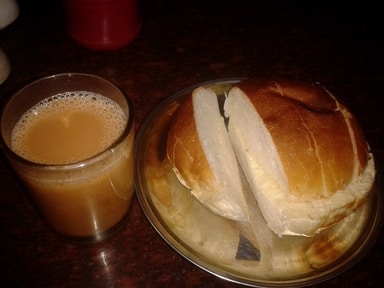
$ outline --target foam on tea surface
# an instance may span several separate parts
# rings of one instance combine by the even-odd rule
[[[73,91],[52,96],[42,101],[33,107],[22,116],[13,129],[12,138],[12,148],[15,153],[24,158],[30,161],[45,164],[65,164],[72,163],[86,159],[95,155],[101,152],[110,146],[122,133],[125,128],[127,117],[117,103],[110,99],[99,94],[85,91]]]

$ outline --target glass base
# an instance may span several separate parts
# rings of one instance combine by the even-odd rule
[[[132,209],[129,209],[125,216],[116,224],[109,229],[105,231],[98,233],[95,235],[82,237],[70,236],[54,231],[58,236],[60,238],[67,242],[68,242],[72,244],[87,244],[98,243],[110,238],[119,231],[126,222],[129,217],[130,211]]]

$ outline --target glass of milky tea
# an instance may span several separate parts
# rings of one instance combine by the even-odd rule
[[[134,117],[131,103],[122,90],[110,82],[94,75],[75,73],[69,73],[46,77],[31,83],[11,96],[3,108],[1,116],[1,146],[10,163],[28,192],[37,209],[49,225],[60,234],[76,242],[93,242],[101,240],[115,232],[121,225],[129,209],[133,195],[133,175]]]

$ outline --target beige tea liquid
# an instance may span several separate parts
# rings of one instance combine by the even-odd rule
[[[119,105],[112,100],[99,94],[85,91],[76,91],[55,95],[42,101],[25,113],[15,125],[11,137],[11,147],[14,152],[23,158],[36,163],[49,165],[47,169],[26,169],[19,173],[24,182],[30,190],[33,199],[45,217],[56,230],[66,235],[78,237],[90,237],[109,230],[124,217],[129,208],[133,192],[133,131],[118,145],[108,149],[124,132],[130,115],[126,115]]]

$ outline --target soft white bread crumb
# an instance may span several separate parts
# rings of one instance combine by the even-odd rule
[[[223,118],[220,112],[216,94],[211,90],[200,87],[194,91],[192,96],[181,106],[169,130],[167,147],[169,160],[173,163],[174,170],[181,183],[190,188],[193,195],[205,206],[217,214],[232,220],[243,221],[249,220],[242,189],[242,183],[236,158],[229,139]]]

